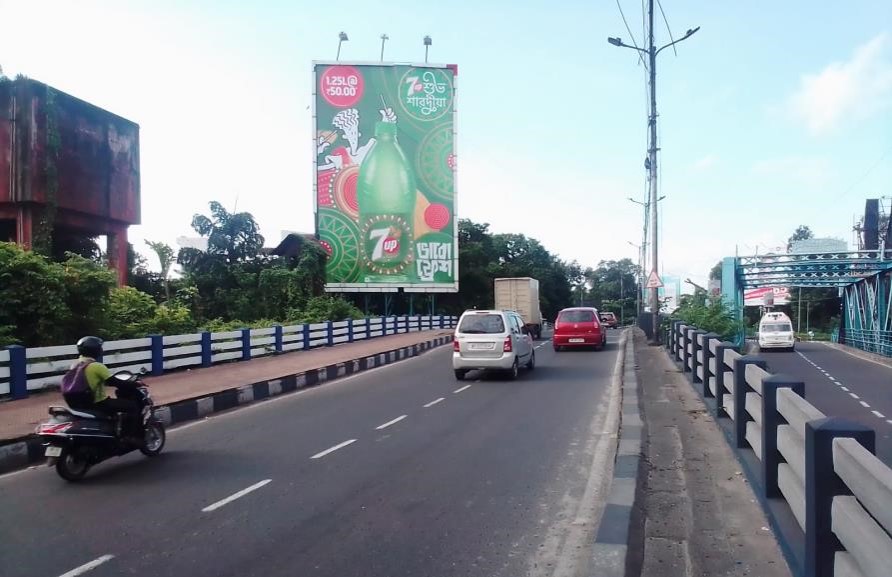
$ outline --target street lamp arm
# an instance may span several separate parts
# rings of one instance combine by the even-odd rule
[[[608,42],[612,45],[619,47],[623,47],[635,50],[639,52],[647,54],[648,50],[640,48],[636,46],[629,45],[623,42],[620,38],[608,37]]]
[[[665,45],[657,50],[656,49],[655,56],[660,53],[664,49],[675,45],[687,39],[697,32],[700,28],[699,26],[693,29],[689,29],[685,35],[681,38],[670,43]]]

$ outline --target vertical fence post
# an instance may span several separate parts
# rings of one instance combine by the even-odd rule
[[[728,387],[726,386],[725,379],[727,368],[725,361],[725,352],[729,350],[736,351],[736,346],[732,343],[726,341],[719,343],[716,347],[715,356],[716,360],[715,364],[716,368],[715,383],[715,395],[716,401],[715,414],[715,418],[730,417],[724,410],[724,396],[729,393]]]
[[[26,348],[19,345],[13,345],[6,347],[9,353],[10,381],[10,394],[12,399],[16,400],[23,399],[28,397],[27,382],[27,367]]]
[[[242,328],[241,331],[242,353],[242,360],[251,360],[251,329],[247,328]]]
[[[746,355],[735,360],[734,367],[734,408],[735,446],[738,448],[746,448],[747,444],[746,437],[746,423],[751,420],[746,409],[746,394],[752,390],[749,386],[746,380],[746,367],[753,364],[765,370],[766,364],[764,360],[752,355]]]
[[[366,323],[365,328],[366,340],[370,339],[371,337],[371,319],[368,317],[366,317]]]
[[[440,329],[444,329],[445,327],[445,317],[442,315],[440,315],[439,320],[439,327]]]
[[[711,349],[713,345],[719,342],[717,333],[707,332],[701,338],[702,343],[701,347],[702,355],[702,376],[701,380],[703,385],[702,394],[704,398],[712,397],[712,392],[710,388],[710,383],[714,376],[710,368],[710,364],[715,364],[714,359],[714,354]]]
[[[422,316],[418,316],[417,319],[418,328],[418,332],[420,332],[424,330],[423,323],[423,318]]]
[[[805,462],[806,522],[805,577],[832,577],[834,570],[834,555],[842,547],[832,530],[832,502],[834,497],[848,492],[835,473],[833,461],[833,439],[842,437],[853,438],[874,454],[875,449],[875,435],[874,431],[860,424],[834,417],[830,417],[807,422],[805,433]]]
[[[682,373],[689,372],[690,370],[691,346],[691,334],[696,328],[686,325],[682,331],[682,353],[681,357],[682,363]]]
[[[280,325],[274,325],[274,345],[276,353],[283,353],[283,327]]]
[[[311,348],[310,335],[310,328],[309,324],[304,323],[302,326],[303,350],[308,350]]]
[[[683,333],[682,333],[684,325],[683,321],[677,321],[675,324],[675,329],[673,337],[673,345],[672,358],[677,362],[682,362],[683,356],[681,352],[681,348],[683,341]]]
[[[699,372],[702,367],[702,337],[708,332],[704,330],[699,329],[692,331],[691,336],[692,353],[691,354],[691,380],[692,384],[696,384],[702,382]]]
[[[777,447],[777,435],[779,425],[788,423],[777,410],[777,390],[783,388],[788,388],[801,397],[804,393],[804,382],[783,374],[777,374],[764,379],[762,383],[762,441],[761,454],[763,487],[767,498],[778,498],[782,496],[778,483],[778,467],[781,462],[785,462]]]
[[[354,342],[354,327],[353,320],[352,318],[347,320],[348,324],[347,326],[348,332],[348,342],[350,343]]]
[[[326,322],[327,344],[328,347],[333,346],[334,342],[333,341],[334,337],[333,332],[333,324],[330,320]]]
[[[158,334],[153,334],[149,336],[151,342],[150,346],[151,350],[151,373],[154,377],[163,374],[164,349],[163,346],[163,336]]]
[[[201,334],[201,351],[202,367],[210,367],[212,363],[212,334],[208,331],[203,331]]]

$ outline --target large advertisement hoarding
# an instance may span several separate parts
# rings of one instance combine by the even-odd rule
[[[776,306],[789,304],[791,299],[790,291],[789,287],[760,287],[762,288],[746,289],[744,292],[744,306]]]
[[[316,62],[314,66],[314,144],[316,235],[328,254],[326,291],[375,291],[454,292],[458,291],[458,254],[455,206],[455,70],[454,66]]]

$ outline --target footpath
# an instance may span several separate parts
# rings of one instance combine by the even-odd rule
[[[160,417],[169,424],[198,418],[208,414],[344,376],[407,358],[451,341],[451,328],[394,335],[302,351],[298,351],[241,362],[226,363],[208,367],[181,371],[144,379],[149,387]],[[37,460],[39,447],[26,446],[25,438],[33,434],[37,424],[47,418],[47,408],[52,405],[65,405],[58,391],[36,393],[25,399],[0,403],[0,473]]]
[[[758,500],[722,432],[692,387],[669,359],[663,347],[649,347],[642,331],[634,330],[636,370],[639,387],[639,402],[644,426],[641,462],[630,530],[626,575],[643,575],[649,577],[702,576],[719,577],[790,577],[790,572]]]

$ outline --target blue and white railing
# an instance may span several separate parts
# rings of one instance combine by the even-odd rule
[[[106,342],[102,361],[114,370],[146,371],[156,376],[172,370],[193,367],[208,367],[221,362],[243,361],[275,354],[359,341],[389,335],[454,327],[458,317],[450,316],[402,316],[282,326],[259,329],[243,329],[218,333],[204,332],[181,335],[152,335],[142,338]],[[75,345],[28,348],[13,345],[0,350],[0,396],[18,399],[27,397],[28,393],[58,386],[62,376],[77,356]]]

